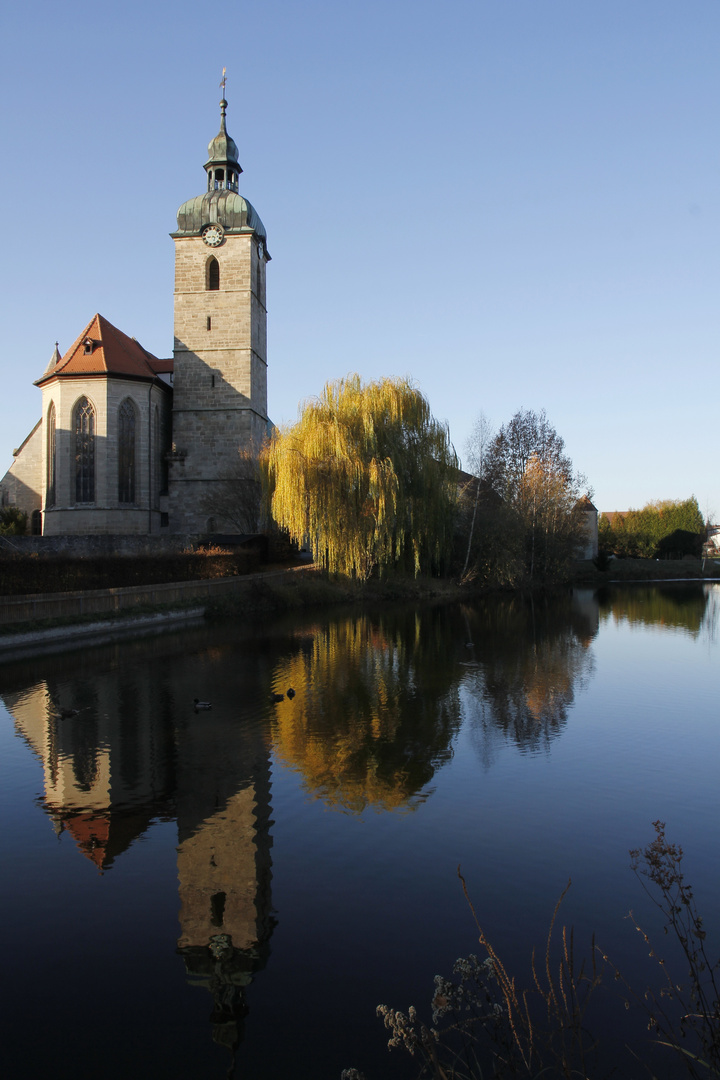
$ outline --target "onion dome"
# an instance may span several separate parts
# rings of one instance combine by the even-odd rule
[[[206,225],[219,222],[227,234],[251,232],[261,239],[266,240],[265,227],[251,204],[237,193],[225,190],[212,192],[198,196],[186,202],[179,208],[177,216],[177,230],[170,235],[174,237],[200,235]]]
[[[174,238],[200,235],[208,224],[220,224],[225,233],[234,234],[251,232],[264,241],[266,237],[265,227],[253,206],[238,193],[238,180],[242,169],[239,163],[237,146],[226,130],[226,114],[227,102],[224,97],[220,103],[221,113],[220,131],[208,145],[209,158],[204,166],[208,179],[206,192],[183,203],[177,212],[177,230],[171,234]]]

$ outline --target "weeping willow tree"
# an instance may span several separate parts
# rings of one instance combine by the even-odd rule
[[[457,477],[457,461],[446,426],[433,418],[426,398],[406,379],[385,379],[364,385],[356,374],[327,384],[321,396],[305,403],[298,423],[277,433],[261,458],[272,518],[299,543],[310,541],[316,562],[330,571],[366,580],[375,569],[381,573],[391,565],[419,573],[442,570],[451,544]]]

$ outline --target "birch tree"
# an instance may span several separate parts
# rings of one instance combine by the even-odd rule
[[[451,542],[456,490],[457,462],[446,425],[433,418],[427,400],[407,378],[387,378],[364,385],[356,374],[327,384],[319,398],[305,402],[298,423],[277,433],[261,458],[272,518],[299,543],[310,542],[316,562],[328,570],[365,580],[377,569],[380,573],[393,566],[418,572],[438,572],[444,565]]]
[[[481,490],[485,479],[487,457],[493,433],[491,423],[482,411],[477,418],[466,446],[469,464],[475,479],[473,486],[474,490],[473,506],[464,563],[461,576],[464,578],[467,572],[474,535]]]

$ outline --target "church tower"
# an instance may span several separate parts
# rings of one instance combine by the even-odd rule
[[[236,144],[226,131],[227,100],[222,99],[219,134],[209,143],[206,192],[184,203],[177,212],[177,230],[171,234],[175,243],[173,443],[169,461],[169,526],[172,533],[231,531],[213,511],[213,490],[219,490],[237,467],[239,448],[258,449],[268,432],[265,278],[268,256],[264,226],[252,205],[238,193],[240,169]]]

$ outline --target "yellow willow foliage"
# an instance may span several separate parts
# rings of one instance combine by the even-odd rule
[[[394,563],[426,573],[443,563],[452,538],[452,519],[455,502],[457,461],[446,426],[433,418],[426,398],[406,379],[385,379],[364,385],[356,374],[327,384],[321,396],[305,403],[299,422],[277,433],[264,453],[262,463],[272,516],[299,543],[310,541],[315,560],[330,571],[366,579],[377,566],[381,571]]]
[[[413,810],[424,797],[423,791],[431,780],[438,762],[444,759],[455,731],[451,721],[441,716],[451,690],[434,670],[432,681],[435,697],[421,680],[429,668],[417,621],[415,633],[405,624],[402,633],[385,630],[366,615],[320,627],[302,649],[279,663],[273,673],[273,686],[295,688],[297,694],[274,705],[273,742],[276,759],[300,773],[307,791],[332,809],[359,814],[370,806],[377,811]],[[454,662],[447,675],[452,680],[457,670]]]

